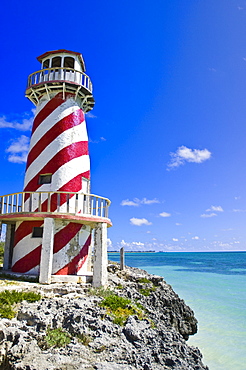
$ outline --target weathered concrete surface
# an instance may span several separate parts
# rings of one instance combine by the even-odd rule
[[[16,286],[10,285],[6,288],[24,289],[28,285],[30,290],[41,291],[44,297],[41,301],[33,303],[22,302],[19,306],[16,318],[11,320],[1,319],[0,324],[0,351],[2,364],[0,369],[19,370],[78,370],[82,369],[115,370],[158,370],[165,369],[186,370],[204,370],[208,368],[202,363],[202,355],[198,349],[187,345],[186,339],[197,331],[197,322],[192,311],[164,281],[161,277],[150,275],[142,270],[127,267],[122,272],[117,264],[108,267],[110,289],[120,295],[140,303],[145,309],[147,319],[140,320],[135,316],[130,316],[124,326],[114,325],[112,317],[107,314],[106,310],[98,305],[103,299],[89,292],[89,288],[78,284],[53,284],[47,286],[31,283],[20,283]],[[43,343],[48,327],[54,328],[61,327],[71,336],[71,343],[61,348],[46,348]],[[83,345],[78,339],[85,334],[90,339],[88,345]],[[151,291],[148,297],[141,294],[141,289],[147,289]],[[150,281],[146,283],[140,282],[139,278],[145,278]]]

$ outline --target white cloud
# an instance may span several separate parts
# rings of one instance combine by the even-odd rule
[[[192,237],[193,240],[199,240],[199,237],[197,236]]]
[[[148,205],[156,203],[160,203],[158,199],[157,198],[151,199],[150,200],[146,198],[141,199],[137,198],[134,198],[133,201],[128,199],[124,200],[123,199],[121,203],[119,203],[123,206],[138,206],[142,204]]]
[[[175,223],[176,226],[181,226],[183,224],[179,223]]]
[[[200,163],[201,163],[211,158],[211,152],[206,149],[201,150],[197,149],[192,149],[186,147],[186,146],[182,146],[178,148],[176,152],[172,152],[170,153],[171,159],[167,166],[168,166],[168,169],[171,169],[179,167],[181,165],[185,164],[185,162]]]
[[[119,203],[123,206],[139,206],[139,203],[132,201],[128,199],[124,200],[121,201],[123,202]]]
[[[151,200],[149,200],[145,198],[144,197],[141,201],[140,199],[140,203],[143,204],[147,204],[148,205],[156,203],[160,203],[158,199],[155,198]]]
[[[246,210],[240,209],[233,209],[233,212],[246,212]]]
[[[107,238],[107,247],[108,249],[112,249],[113,245],[111,239],[109,238]]]
[[[203,214],[199,216],[203,218],[208,218],[213,217],[218,215],[214,213],[209,213],[211,214]]]
[[[143,219],[137,218],[131,218],[130,221],[132,225],[140,226],[145,225],[151,225],[152,223],[147,220],[148,219],[142,218]]]
[[[15,129],[21,131],[30,131],[32,127],[33,121],[33,116],[27,119],[28,118],[23,118],[22,117],[21,122],[13,121],[12,122],[7,120],[5,116],[1,116],[3,117],[0,117],[0,128],[10,128]],[[32,113],[34,113],[33,110]]]
[[[163,212],[159,214],[159,216],[164,217],[170,217],[171,215],[172,214],[165,212]]]
[[[211,208],[207,209],[206,212],[212,212],[210,211],[219,212],[224,212],[223,208],[220,206],[211,206]]]
[[[176,242],[179,240],[175,238],[171,239]]]
[[[5,151],[8,153],[10,153],[8,157],[8,161],[14,163],[24,163],[26,162],[29,146],[29,139],[27,136],[23,135],[20,136],[20,137],[15,140],[13,140],[11,144]]]

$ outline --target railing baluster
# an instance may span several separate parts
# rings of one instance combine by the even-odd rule
[[[57,212],[60,212],[60,193],[57,193]]]
[[[50,212],[51,200],[51,195],[52,194],[48,193],[48,201],[47,208],[47,212]]]
[[[79,213],[78,212],[78,194],[76,194],[75,197],[75,214]]]
[[[19,194],[16,194],[16,211],[18,214],[19,200]]]
[[[94,215],[98,216],[98,196],[96,199],[96,209],[95,210],[96,214]]]
[[[66,197],[67,211],[68,214],[69,212],[69,195],[67,192]]]
[[[91,210],[90,214],[93,215],[94,199],[93,195],[92,197],[91,195]]]
[[[24,212],[24,203],[25,193],[22,193],[21,206],[21,212]]]
[[[103,216],[103,206],[104,204],[102,199],[100,200],[101,214],[100,214],[102,218]]]
[[[38,211],[41,212],[42,212],[42,194],[40,191],[39,195],[38,204]]]
[[[32,198],[33,194],[31,193],[29,193],[29,212],[32,212]]]
[[[7,196],[6,199],[6,213],[9,213],[8,210],[9,196]]]

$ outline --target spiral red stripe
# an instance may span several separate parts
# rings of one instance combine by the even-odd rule
[[[82,111],[83,110],[76,110],[78,111],[72,113],[68,116],[57,122],[55,126],[54,126],[42,136],[42,140],[38,141],[36,145],[29,151],[26,168],[27,169],[30,165],[40,154],[51,142],[63,132],[68,129],[80,124],[84,121],[84,115]]]
[[[45,106],[36,116],[34,120],[32,131],[32,135],[34,132],[41,123],[46,118],[58,107],[65,101],[62,97],[62,93],[58,93],[54,98],[49,101],[48,102]]]
[[[54,253],[56,253],[64,247],[80,230],[82,226],[82,224],[79,224],[70,222],[70,223],[61,230],[55,234],[54,241]]]
[[[39,246],[29,253],[24,256],[24,257],[20,259],[12,266],[12,270],[13,272],[26,273],[37,266],[40,262],[41,252],[41,246],[43,245],[39,245]]]
[[[72,275],[77,273],[82,267],[88,255],[88,250],[91,243],[91,235],[90,235],[87,240],[83,247],[78,255],[73,258],[73,260],[61,269],[54,274],[58,275]]]
[[[19,226],[15,233],[14,244],[14,246],[18,244],[17,243],[28,235],[32,233],[33,227],[41,227],[41,226],[43,223],[43,221],[32,221],[31,223],[27,221],[23,221]]]
[[[39,173],[29,181],[24,190],[25,191],[36,191],[40,186],[38,183],[40,173],[55,173],[59,168],[73,159],[87,154],[88,152],[88,143],[86,142],[76,142],[78,143],[73,143],[65,148],[64,148],[53,157],[44,167],[40,169]]]

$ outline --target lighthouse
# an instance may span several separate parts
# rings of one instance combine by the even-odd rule
[[[0,196],[0,220],[7,225],[4,262],[4,269],[16,273],[39,276],[39,282],[48,283],[55,281],[89,281],[93,275],[93,282],[95,286],[105,285],[107,278],[107,258],[106,254],[107,228],[112,225],[108,215],[108,208],[111,202],[106,198],[91,194],[90,173],[90,160],[88,148],[88,137],[85,119],[85,114],[91,110],[95,103],[92,92],[92,84],[85,72],[85,63],[80,53],[62,49],[44,53],[37,58],[42,67],[28,77],[26,96],[36,107],[30,142],[25,174],[23,192]],[[91,261],[92,239],[94,243],[94,261],[93,274],[91,270]]]

